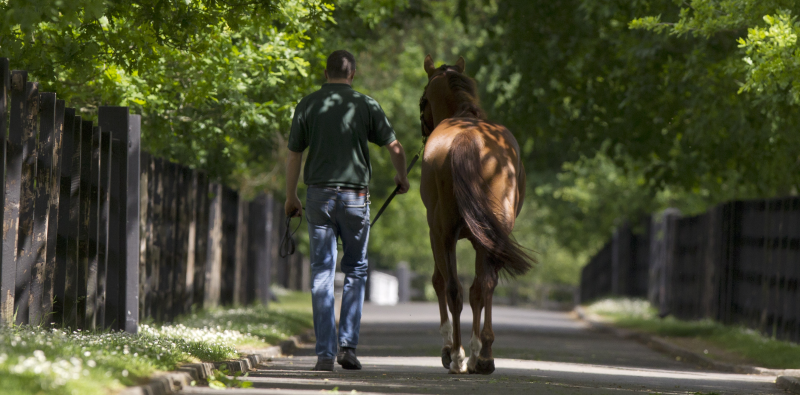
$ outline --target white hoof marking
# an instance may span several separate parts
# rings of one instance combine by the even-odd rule
[[[459,374],[467,373],[467,361],[463,347],[460,347],[458,351],[451,351],[451,358],[450,373]]]
[[[443,347],[452,346],[453,342],[453,328],[451,323],[449,320],[440,326],[440,333],[442,337],[443,341]]]
[[[470,370],[474,371],[479,357],[479,354],[482,348],[482,344],[479,338],[473,333],[469,344],[470,346],[470,357],[468,362],[468,366]]]

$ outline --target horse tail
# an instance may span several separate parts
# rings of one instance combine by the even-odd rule
[[[458,134],[453,141],[450,150],[454,192],[459,212],[476,241],[488,251],[488,263],[498,272],[502,270],[513,277],[524,274],[530,269],[535,261],[506,231],[492,208],[492,204],[482,186],[481,164],[479,147],[473,135],[467,132]]]

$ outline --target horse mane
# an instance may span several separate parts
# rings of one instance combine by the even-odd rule
[[[480,101],[477,94],[476,82],[471,78],[461,73],[455,72],[453,73],[446,73],[447,81],[450,89],[455,99],[457,108],[454,117],[472,117],[480,119],[485,119],[486,115],[480,105]]]

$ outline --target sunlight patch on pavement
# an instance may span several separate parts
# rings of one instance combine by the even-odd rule
[[[711,372],[691,372],[670,370],[612,367],[596,365],[558,362],[535,361],[495,358],[495,365],[498,370],[505,369],[517,370],[517,372],[502,371],[506,374],[520,374],[519,370],[532,371],[539,373],[552,372],[597,375],[608,377],[631,377],[710,381],[770,383],[774,382],[776,378],[772,376],[749,375]],[[386,366],[431,367],[442,369],[440,358],[432,357],[361,357],[362,365]]]

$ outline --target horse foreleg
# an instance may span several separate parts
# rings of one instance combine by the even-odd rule
[[[444,278],[438,268],[434,268],[434,273],[432,277],[432,283],[437,296],[439,306],[440,318],[440,331],[443,341],[442,351],[441,355],[444,368],[449,369],[452,360],[450,355],[453,343],[453,328],[450,322],[448,314],[446,292],[446,286]]]

